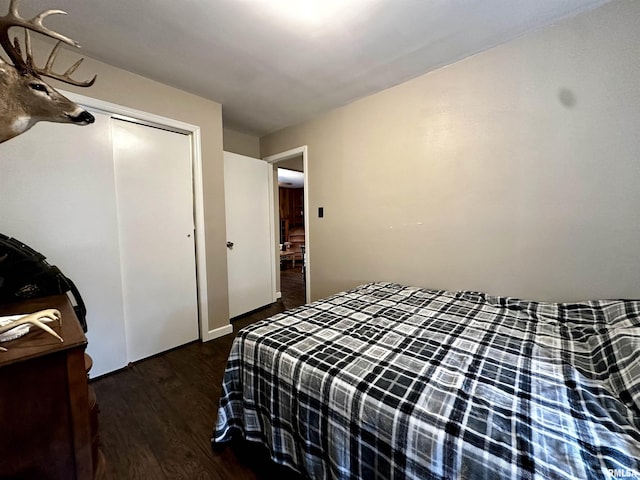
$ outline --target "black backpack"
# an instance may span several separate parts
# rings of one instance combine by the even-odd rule
[[[69,298],[76,314],[84,331],[87,332],[86,315],[86,308],[81,296],[74,283],[55,266],[49,264],[43,255],[18,240],[6,236],[0,233],[0,304],[10,303],[26,299],[43,297],[58,294],[66,294]]]

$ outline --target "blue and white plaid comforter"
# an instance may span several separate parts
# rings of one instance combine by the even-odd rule
[[[640,478],[640,301],[593,301],[569,304],[537,303],[470,292],[436,291],[375,282],[275,316],[244,329],[236,337],[228,361],[213,442],[225,442],[237,431],[248,440],[266,444],[274,460],[315,479],[551,479]]]

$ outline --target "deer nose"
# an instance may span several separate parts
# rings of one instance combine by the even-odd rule
[[[81,113],[76,116],[72,116],[68,117],[75,123],[88,124],[94,123],[95,119],[93,115],[84,109]]]

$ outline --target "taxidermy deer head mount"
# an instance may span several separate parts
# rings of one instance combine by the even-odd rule
[[[23,19],[17,11],[21,0],[11,0],[8,14],[0,18],[0,44],[11,62],[7,62],[0,57],[0,144],[24,132],[40,121],[46,121],[86,125],[94,122],[94,117],[87,111],[68,99],[42,80],[43,75],[69,84],[84,87],[92,86],[96,78],[83,82],[74,80],[70,77],[76,70],[84,59],[79,60],[62,74],[56,73],[52,70],[61,42],[79,48],[79,44],[75,41],[43,26],[43,21],[50,15],[67,13],[60,10],[48,10],[30,19]],[[30,30],[58,40],[50,54],[44,68],[37,67],[34,62],[29,34]],[[13,27],[23,28],[25,32],[25,49],[24,56],[18,38],[10,39],[9,29]]]

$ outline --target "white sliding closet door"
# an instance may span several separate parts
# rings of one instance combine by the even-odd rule
[[[28,132],[0,145],[0,233],[16,238],[43,254],[76,284],[87,306],[88,350],[94,361],[92,376],[98,376],[121,368],[132,362],[199,338],[195,264],[193,189],[190,136],[113,119],[110,115],[92,110],[97,122],[84,127],[41,122]]]
[[[121,260],[127,355],[129,361],[135,361],[192,341],[199,339],[195,260],[192,167],[190,136],[112,118],[112,126]]]
[[[126,366],[126,357],[116,203],[114,184],[113,157],[109,115],[91,111],[97,120],[93,125],[83,127],[50,123],[39,123],[26,133],[0,145],[0,232],[23,242],[46,256],[49,263],[56,266],[76,284],[87,306],[88,342],[87,350],[94,360],[92,375],[100,375]]]

